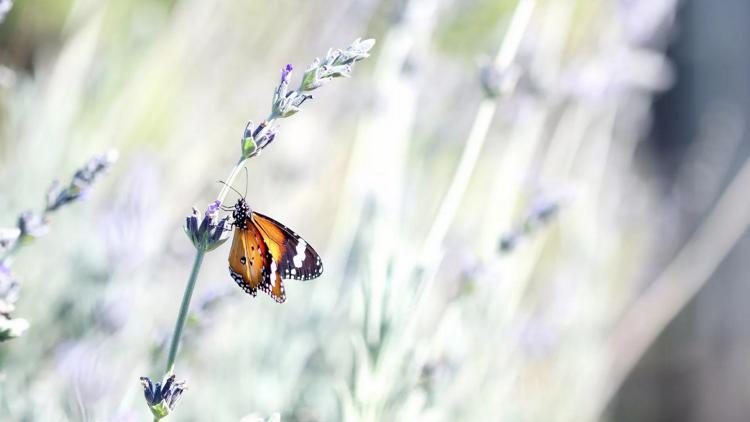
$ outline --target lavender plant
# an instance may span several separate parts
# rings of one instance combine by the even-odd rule
[[[29,322],[22,318],[15,318],[11,316],[20,292],[20,283],[11,270],[11,266],[14,256],[25,246],[48,233],[49,229],[49,218],[51,214],[66,206],[83,199],[87,196],[94,184],[103,174],[107,172],[117,159],[117,152],[112,151],[91,158],[83,167],[76,171],[70,183],[63,188],[56,179],[47,191],[45,207],[41,213],[26,211],[20,214],[17,220],[17,226],[13,228],[0,228],[0,342],[20,336],[29,326]]]
[[[166,298],[176,295],[172,281],[196,252],[164,223],[185,215],[180,206],[206,175],[225,171],[186,142],[199,142],[243,119],[235,102],[264,106],[264,98],[237,96],[237,91],[263,93],[245,70],[301,52],[336,33],[355,33],[375,21],[379,39],[377,59],[365,93],[349,89],[351,112],[301,119],[283,131],[325,132],[326,144],[296,143],[281,160],[255,163],[274,167],[274,175],[253,184],[252,197],[284,194],[283,206],[311,238],[322,238],[328,277],[305,288],[305,299],[288,306],[249,302],[227,278],[223,256],[201,262],[203,290],[197,285],[179,342],[178,375],[193,382],[187,400],[163,402],[180,406],[173,419],[258,421],[281,408],[290,420],[495,420],[594,421],[588,407],[601,401],[602,379],[616,386],[619,378],[601,372],[610,354],[633,346],[602,349],[602,336],[638,290],[639,269],[650,264],[645,249],[656,216],[648,186],[627,163],[639,126],[629,115],[649,103],[642,90],[625,85],[651,76],[641,72],[655,54],[631,56],[620,40],[612,12],[639,2],[538,2],[527,26],[511,24],[522,2],[452,2],[410,0],[399,2],[395,19],[382,19],[391,2],[360,2],[348,8],[325,4],[300,10],[297,4],[184,2],[169,11],[138,0],[126,12],[109,2],[97,3],[91,13],[70,13],[61,42],[39,54],[33,79],[6,54],[4,62],[19,75],[12,86],[1,80],[3,101],[0,139],[4,173],[21,164],[2,154],[15,151],[21,157],[55,131],[71,135],[48,145],[40,160],[70,146],[63,142],[91,136],[134,150],[116,197],[107,199],[107,218],[54,227],[72,235],[100,221],[106,247],[72,254],[48,247],[49,258],[33,269],[44,273],[71,259],[50,285],[24,284],[23,296],[46,296],[24,306],[24,315],[40,326],[43,317],[56,323],[54,331],[28,330],[27,339],[4,348],[0,390],[0,420],[134,420],[145,416],[137,380],[146,364],[159,364],[152,374],[161,376],[175,317]],[[491,63],[483,68],[484,99],[477,83],[474,57],[498,42],[502,34],[520,46],[507,67]],[[193,215],[191,243],[215,242],[222,213],[213,211],[215,195]],[[557,193],[562,185],[578,194],[544,226],[533,200],[537,192]],[[269,112],[241,133],[247,156],[276,141]],[[296,67],[286,89],[300,92],[283,107],[305,108],[314,92],[297,90],[305,66]],[[17,2],[7,24],[26,24],[36,12],[29,2]],[[512,253],[498,253],[498,240],[521,231]],[[158,404],[178,379],[167,388],[151,383],[150,403]],[[326,157],[313,167],[299,165],[314,153]],[[643,327],[646,313],[637,308],[634,327]],[[445,51],[448,36],[462,51]],[[273,44],[267,55],[246,54]],[[252,13],[258,25],[247,25],[245,13]],[[9,179],[3,200],[14,195]],[[137,31],[132,31],[132,11],[137,11]],[[634,12],[633,23],[651,22]],[[232,161],[244,154],[228,147]],[[483,31],[467,37],[464,27]],[[486,26],[475,26],[478,10]],[[310,21],[323,23],[311,34]],[[423,248],[428,231],[433,247]],[[196,16],[212,17],[195,26]],[[462,30],[448,33],[455,20]],[[23,113],[26,103],[39,113]],[[206,213],[215,216],[201,229]],[[13,238],[18,227],[0,237]],[[672,271],[672,280],[688,280]]]
[[[362,40],[358,38],[345,49],[330,49],[323,60],[316,58],[303,74],[299,86],[295,89],[289,89],[293,67],[288,63],[281,71],[281,78],[274,92],[269,116],[257,125],[251,121],[246,124],[240,144],[240,158],[230,173],[215,201],[209,204],[204,214],[194,208],[192,214],[186,218],[184,229],[196,250],[196,254],[183,296],[171,340],[163,383],[154,382],[147,377],[141,377],[146,402],[156,421],[168,416],[174,409],[178,399],[186,388],[185,381],[176,381],[174,372],[176,358],[189,309],[191,299],[205,254],[215,249],[227,240],[230,229],[227,216],[219,217],[219,212],[232,183],[248,159],[256,156],[275,140],[279,127],[273,124],[279,119],[290,117],[299,112],[303,103],[313,98],[308,93],[324,85],[334,78],[349,77],[354,63],[369,57],[369,52],[375,44],[375,39]]]

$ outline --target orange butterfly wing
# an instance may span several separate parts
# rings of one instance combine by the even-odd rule
[[[233,242],[230,250],[229,259],[229,267],[231,276],[240,287],[251,295],[256,296],[258,289],[265,291],[270,291],[270,281],[268,269],[271,256],[268,250],[261,234],[254,225],[250,224],[245,229],[241,228],[236,228],[234,233]]]
[[[282,278],[287,279],[308,280],[322,275],[322,261],[316,251],[304,240],[290,229],[271,218],[256,212],[252,212],[252,225],[256,226],[267,246],[271,259],[269,270],[272,289],[270,294],[278,301],[283,302],[285,294]]]

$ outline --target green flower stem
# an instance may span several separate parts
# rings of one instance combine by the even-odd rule
[[[239,173],[249,158],[253,158],[251,157],[244,158],[239,161],[232,170],[227,178],[224,182],[224,185],[221,190],[217,198],[217,199],[222,205],[229,191],[231,186]],[[266,124],[266,129],[263,130],[268,130],[276,119],[272,113],[265,122]]]
[[[197,250],[192,270],[184,293],[177,320],[175,326],[170,348],[167,365],[167,376],[173,373],[177,351],[182,333],[186,320],[191,299],[205,252],[201,250]]]
[[[187,316],[191,299],[205,252],[201,250],[197,250],[192,270],[186,286],[172,338],[170,348],[168,359],[166,377],[173,373],[178,347]],[[228,177],[217,198],[222,204],[228,193],[229,187],[237,176],[246,163],[247,159],[241,159],[232,170]]]
[[[191,299],[205,252],[201,250],[197,250],[192,270],[186,286],[172,338],[170,348],[168,359],[166,377],[173,373],[176,357],[178,347],[187,316]],[[246,163],[247,159],[241,159],[232,170],[228,177],[217,198],[222,203],[223,203],[234,180]],[[273,120],[269,120],[269,125]]]

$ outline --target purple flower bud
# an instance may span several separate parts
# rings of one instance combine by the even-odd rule
[[[229,230],[225,227],[227,224],[227,217],[219,218],[218,213],[221,204],[218,200],[209,204],[203,216],[197,209],[193,208],[192,214],[186,218],[186,222],[184,229],[190,240],[197,249],[205,251],[210,251],[216,248],[225,242],[229,238],[227,234]]]
[[[220,207],[221,201],[217,200],[212,203],[208,205],[206,212],[206,216],[211,217],[213,217],[213,214],[217,212],[217,211]]]
[[[293,69],[292,65],[288,64],[282,69],[281,74],[281,83],[288,83],[288,78],[291,73]]]
[[[144,388],[144,395],[147,403],[152,413],[157,419],[161,419],[165,417],[174,410],[176,404],[186,389],[185,381],[175,381],[175,376],[173,373],[162,385],[158,382],[154,383],[147,377],[141,377],[140,380]]]

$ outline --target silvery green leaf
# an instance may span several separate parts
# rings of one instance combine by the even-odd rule
[[[320,75],[321,71],[320,61],[317,59],[313,63],[305,72],[301,83],[300,90],[305,91],[310,91],[320,87],[328,80],[322,80]]]
[[[330,64],[337,65],[351,64],[369,57],[369,52],[375,43],[375,39],[368,39],[363,41],[358,37],[351,45],[344,50],[338,52],[338,57]]]
[[[335,66],[325,67],[321,69],[320,76],[322,78],[326,78],[326,79],[338,77],[350,77],[351,71],[351,65],[339,65]]]
[[[280,117],[286,118],[291,116],[295,114],[300,111],[299,107],[296,107],[292,105],[288,105],[281,114]]]

